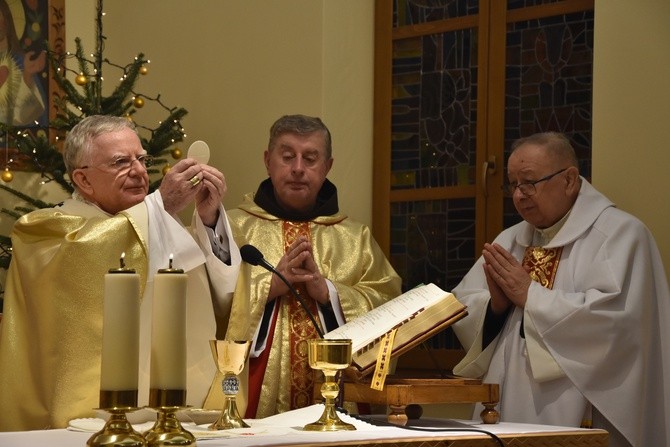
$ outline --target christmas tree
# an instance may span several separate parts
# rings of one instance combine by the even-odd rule
[[[9,186],[13,178],[12,167],[17,166],[40,174],[43,184],[54,182],[68,194],[74,189],[66,175],[64,163],[61,155],[62,143],[68,131],[85,117],[98,114],[120,116],[135,121],[143,148],[156,160],[148,172],[151,179],[150,192],[159,186],[163,174],[169,169],[168,156],[177,159],[181,157],[181,151],[174,144],[183,141],[185,134],[180,121],[188,112],[182,107],[168,107],[162,100],[160,95],[150,97],[136,91],[136,84],[141,76],[148,74],[149,61],[141,52],[128,65],[117,65],[104,58],[103,51],[106,38],[102,31],[103,7],[102,0],[98,0],[96,11],[96,51],[87,59],[80,38],[75,38],[76,50],[74,54],[58,50],[47,46],[45,52],[53,78],[58,87],[59,94],[52,96],[55,111],[50,118],[46,128],[18,126],[10,119],[0,123],[0,135],[6,150],[5,165],[1,175],[0,190],[22,200],[22,204],[11,209],[1,207],[0,212],[15,219],[35,209],[55,206]],[[136,122],[136,113],[148,102],[153,102],[165,110],[166,117],[155,127],[148,127]],[[11,259],[11,241],[8,235],[0,235],[0,268],[7,269]],[[103,94],[103,69],[112,69],[120,73],[119,82],[107,96]],[[21,46],[27,47],[31,40],[26,37]],[[26,29],[30,28],[29,17],[27,13]],[[4,285],[0,290],[0,299],[4,290]],[[74,83],[68,79],[68,72]]]

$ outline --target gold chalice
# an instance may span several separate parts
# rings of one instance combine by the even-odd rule
[[[319,420],[304,426],[304,430],[311,431],[328,431],[357,430],[353,425],[343,422],[336,413],[335,401],[339,393],[339,386],[335,378],[337,371],[345,369],[352,363],[352,343],[350,339],[311,339],[308,343],[308,360],[311,368],[323,371],[324,377],[324,382],[321,387],[321,394],[325,399],[324,410]]]
[[[239,380],[237,376],[242,372],[250,352],[251,345],[251,341],[210,340],[210,345],[214,359],[218,369],[224,376],[222,380],[222,387],[224,395],[224,402],[222,412],[216,421],[208,427],[211,430],[218,430],[250,427],[243,420],[238,411],[236,403],[236,396],[239,390]]]

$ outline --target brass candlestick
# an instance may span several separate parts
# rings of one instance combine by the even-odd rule
[[[222,380],[222,387],[224,395],[224,402],[222,412],[216,421],[208,427],[211,430],[217,430],[237,428],[247,428],[250,426],[245,423],[238,411],[236,403],[236,396],[239,390],[239,380],[237,376],[241,373],[248,358],[251,346],[251,341],[210,340],[210,345],[214,359],[218,369],[224,376]]]
[[[177,446],[192,447],[196,447],[196,440],[192,433],[184,429],[176,416],[176,412],[184,408],[186,400],[186,390],[174,390],[150,389],[149,403],[149,407],[156,409],[157,413],[157,420],[153,427],[145,433],[145,437],[148,447]]]
[[[308,345],[308,359],[310,366],[314,369],[322,370],[324,375],[324,382],[321,387],[321,394],[325,399],[324,410],[319,420],[303,427],[305,431],[329,431],[356,430],[354,425],[343,422],[339,417],[335,408],[335,401],[339,393],[339,386],[335,378],[337,371],[345,369],[352,363],[352,342],[348,339],[310,339]]]
[[[147,443],[143,436],[133,428],[126,417],[126,413],[138,410],[137,406],[137,390],[121,391],[116,391],[100,390],[100,405],[101,409],[109,413],[110,417],[103,428],[88,439],[87,446],[92,447],[146,447]]]

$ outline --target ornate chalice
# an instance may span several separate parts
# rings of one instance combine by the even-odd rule
[[[343,422],[339,417],[336,411],[335,401],[339,393],[339,386],[335,378],[338,371],[347,368],[352,362],[352,343],[350,339],[310,339],[308,345],[308,360],[311,368],[321,370],[324,375],[324,382],[321,387],[320,391],[325,400],[324,410],[319,420],[304,426],[304,430],[311,431],[328,431],[357,430],[353,425]]]
[[[238,411],[236,403],[236,396],[239,390],[239,380],[237,376],[241,373],[248,358],[251,346],[251,341],[210,340],[210,345],[214,359],[218,369],[224,376],[222,380],[222,386],[224,397],[224,402],[222,412],[216,421],[208,427],[211,430],[219,430],[237,428],[250,427],[243,420]]]

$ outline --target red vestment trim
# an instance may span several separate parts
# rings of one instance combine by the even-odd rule
[[[272,343],[275,330],[279,306],[275,306],[271,321],[271,326],[268,332],[266,344],[266,348],[261,353],[259,357],[254,357],[249,359],[249,383],[247,400],[248,400],[244,418],[249,419],[255,419],[262,389],[262,385],[270,353],[270,348]]]
[[[317,333],[301,304],[293,296],[287,299],[289,306],[289,319],[290,377],[291,386],[290,397],[290,406],[291,410],[305,407],[311,404],[314,382],[314,373],[308,363],[308,340],[317,338]],[[292,243],[301,236],[311,239],[309,222],[295,222],[283,221],[285,251],[287,251]],[[304,300],[312,315],[317,315],[316,302],[308,295],[304,284],[298,284],[295,288]]]
[[[288,306],[289,325],[290,371],[290,409],[302,408],[311,404],[314,382],[314,373],[308,362],[308,355],[307,340],[317,338],[318,334],[312,325],[311,321],[298,301],[289,293],[276,298],[279,302],[272,317],[265,348],[258,358],[250,358],[248,403],[244,418],[256,418],[264,378],[275,333],[277,321],[281,306]],[[294,223],[283,221],[284,253],[288,250],[291,244],[300,236],[305,236],[310,240],[309,223],[305,222]],[[316,303],[307,293],[303,284],[298,284],[295,288],[304,299],[313,315],[318,315]]]

